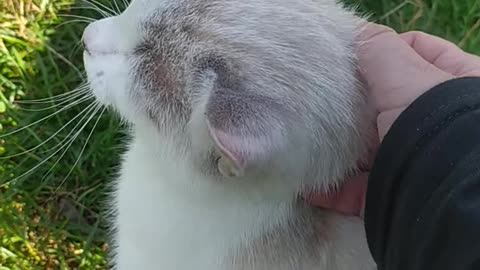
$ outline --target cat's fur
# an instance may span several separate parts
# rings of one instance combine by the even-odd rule
[[[366,244],[361,219],[342,217],[323,210],[311,208],[298,199],[299,192],[306,187],[326,188],[337,183],[356,167],[357,162],[367,151],[369,112],[367,102],[356,76],[355,40],[359,25],[359,19],[333,0],[134,0],[122,15],[98,21],[88,26],[84,34],[86,68],[92,90],[99,101],[116,109],[132,126],[132,140],[125,155],[114,194],[114,265],[117,270],[314,270],[371,270],[375,268]]]

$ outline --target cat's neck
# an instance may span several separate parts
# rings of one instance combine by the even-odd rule
[[[268,178],[230,179],[216,179],[200,172],[192,163],[189,157],[173,142],[166,140],[159,142],[154,140],[147,132],[137,132],[134,136],[122,170],[122,179],[132,179],[136,182],[141,181],[152,190],[171,200],[177,200],[206,209],[218,209],[222,208],[229,209],[241,207],[244,211],[254,215],[259,211],[267,211],[274,215],[285,216],[296,200],[295,187],[288,184],[289,180]]]
[[[142,239],[156,243],[169,243],[156,249],[164,250],[173,258],[180,254],[196,254],[202,258],[209,258],[246,244],[260,237],[280,224],[284,224],[291,218],[295,197],[286,190],[271,188],[266,184],[258,183],[256,188],[241,183],[217,181],[197,173],[181,155],[168,143],[158,144],[147,141],[141,137],[134,137],[125,158],[117,188],[118,204],[118,224],[125,224],[134,221],[137,225],[132,242]],[[171,262],[178,264],[178,258]],[[194,269],[187,266],[181,269]],[[206,245],[212,250],[205,250]],[[166,268],[170,262],[165,261]],[[207,256],[206,252],[213,253]]]
[[[139,129],[134,134],[130,148],[134,149],[137,160],[143,160],[142,165],[145,171],[150,171],[163,180],[157,182],[178,197],[187,197],[193,200],[201,201],[214,199],[220,201],[228,200],[239,204],[235,200],[250,202],[255,205],[264,204],[272,204],[276,205],[291,204],[295,201],[298,188],[295,183],[297,182],[282,175],[268,177],[266,176],[251,176],[243,178],[218,178],[202,171],[193,161],[194,157],[193,158],[187,150],[181,147],[182,143],[166,138],[159,139],[158,135],[151,130],[145,129]]]

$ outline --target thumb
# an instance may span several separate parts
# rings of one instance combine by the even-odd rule
[[[406,107],[420,95],[434,86],[451,78],[452,76],[429,63],[416,53],[414,49],[406,42],[392,29],[382,25],[372,23],[368,23],[364,27],[360,35],[360,44],[358,52],[360,71],[373,99],[373,101],[379,112]]]

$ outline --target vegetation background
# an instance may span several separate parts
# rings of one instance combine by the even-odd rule
[[[123,134],[120,122],[108,112],[101,117],[94,107],[87,107],[91,100],[82,97],[84,88],[67,95],[62,94],[77,88],[84,80],[79,39],[86,24],[93,18],[99,18],[122,8],[124,3],[101,0],[0,0],[0,270],[19,269],[105,269],[108,249],[103,219],[100,214],[107,190],[106,185],[114,172],[122,149]],[[400,31],[421,30],[441,36],[454,42],[469,52],[480,54],[480,0],[349,0],[349,4],[359,4],[361,11],[372,15],[377,22],[386,24]]]

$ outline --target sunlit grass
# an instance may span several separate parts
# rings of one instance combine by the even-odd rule
[[[419,30],[443,37],[457,44],[468,52],[480,54],[480,1],[476,0],[411,0],[407,1],[391,0],[347,0],[347,2],[354,3],[360,3],[361,10],[369,14],[374,14],[374,18],[379,22],[390,26],[401,32],[413,30]]]
[[[0,269],[105,269],[107,248],[102,227],[103,219],[99,214],[104,198],[104,185],[112,172],[120,147],[119,140],[121,136],[118,123],[114,117],[104,117],[99,121],[94,137],[81,154],[88,135],[95,121],[96,116],[65,153],[58,145],[69,140],[72,135],[71,130],[78,123],[82,116],[61,130],[64,126],[88,105],[88,101],[63,111],[46,120],[9,136],[5,135],[45,117],[78,99],[51,99],[44,98],[74,90],[83,80],[79,41],[85,23],[79,22],[64,24],[66,18],[61,14],[77,14],[81,12],[83,16],[100,16],[93,11],[72,9],[72,7],[85,7],[87,3],[75,3],[69,0],[35,1],[8,0],[0,3],[0,192]],[[37,168],[23,177],[18,178],[33,168]],[[32,104],[32,99],[43,99]],[[56,150],[62,150],[48,159]],[[49,137],[53,138],[43,144]],[[22,152],[26,154],[14,156]]]
[[[79,39],[87,19],[77,16],[98,17],[105,15],[91,10],[92,4],[70,0],[0,0],[0,269],[105,269],[108,246],[105,242],[104,220],[100,214],[105,198],[105,185],[111,178],[123,146],[121,128],[116,118],[110,115],[104,116],[99,122],[92,137],[85,148],[88,135],[97,117],[88,124],[82,134],[70,146],[62,157],[63,150],[46,160],[56,150],[55,146],[70,139],[69,133],[82,116],[75,118],[90,103],[86,101],[10,136],[2,136],[43,118],[78,99],[48,99],[33,103],[27,100],[46,98],[71,91],[82,83],[83,70],[79,45]],[[390,25],[399,31],[422,30],[441,36],[453,41],[469,52],[480,54],[480,2],[476,0],[413,0],[409,1],[389,0],[351,0],[348,2],[360,4],[361,11],[372,15],[377,21]],[[23,177],[16,179],[33,168],[37,168]],[[24,152],[26,154],[6,158]],[[108,4],[114,10],[116,5]],[[51,135],[52,139],[43,144]]]

